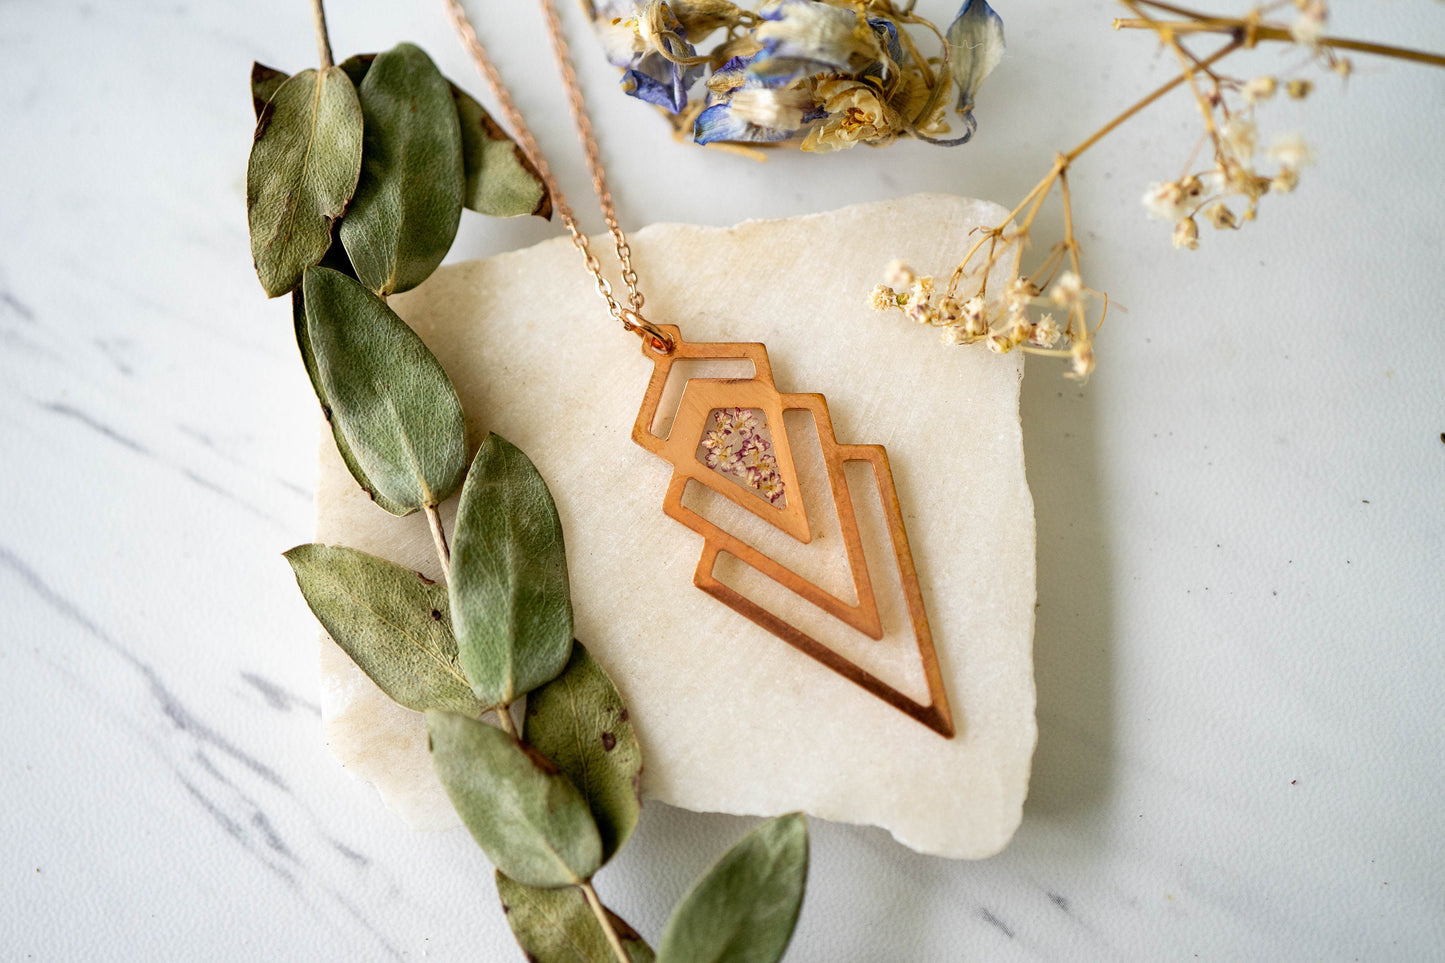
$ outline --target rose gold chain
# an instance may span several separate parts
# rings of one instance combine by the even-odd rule
[[[631,248],[619,223],[592,126],[553,0],[540,0],[554,51],[595,190],[621,266],[621,277],[628,289],[628,306],[619,303],[571,209],[535,139],[478,36],[460,0],[443,0],[449,15],[471,57],[492,90],[521,147],[537,169],[551,197],[553,205],[595,281],[597,291],[607,304],[610,315],[628,330],[639,334],[659,349],[671,350],[672,338],[641,316],[644,301],[631,260]]]

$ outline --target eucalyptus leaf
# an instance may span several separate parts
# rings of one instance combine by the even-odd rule
[[[618,963],[603,931],[579,887],[544,889],[526,886],[497,871],[496,880],[499,895],[508,922],[527,959],[539,963]],[[653,951],[633,928],[608,909],[608,917],[632,963],[654,963]]]
[[[358,89],[365,128],[362,174],[351,209],[341,226],[340,237],[361,281],[382,296],[411,289],[426,279],[442,261],[455,237],[462,208],[464,181],[459,122],[449,86],[428,56],[418,47],[404,43],[374,57]]]
[[[558,765],[586,797],[602,838],[604,863],[625,843],[635,827],[640,809],[641,749],[620,695],[606,673],[581,644],[574,641],[570,660],[560,676],[528,694],[523,739]]]
[[[389,512],[400,515],[438,504],[460,486],[465,475],[467,454],[463,411],[455,390],[442,367],[420,338],[381,300],[356,281],[335,270],[319,267],[307,269],[304,282],[305,336],[299,339],[321,402],[340,438],[339,446],[357,481]]]
[[[332,222],[341,217],[358,186],[362,152],[362,113],[354,87],[341,69],[333,67],[321,71],[306,69],[280,83],[259,116],[248,166],[247,207],[252,251],[258,276],[269,297],[276,297],[296,287],[305,269],[321,261],[331,243]]]
[[[796,924],[803,897],[808,865],[808,837],[805,816],[798,813],[780,816],[761,825],[730,850],[683,898],[668,922],[656,953],[659,963],[774,963],[782,958]]]
[[[478,698],[486,704],[503,705],[559,676],[571,653],[573,619],[561,524],[552,498],[538,470],[520,450],[493,433],[482,444],[467,475],[455,526],[449,584],[462,666]]]
[[[478,102],[455,85],[450,85],[459,120],[465,176],[464,206],[487,216],[508,217],[534,214],[550,220],[552,213],[551,199],[540,174],[522,150]]]
[[[311,346],[305,311],[305,302],[303,290],[299,287],[291,292],[293,312],[293,322],[299,350],[306,371],[332,433],[338,453],[355,480],[380,507],[393,515],[404,515],[413,510],[402,504],[393,501],[380,492],[363,470],[333,414],[332,406],[318,372],[314,352]],[[328,256],[336,251],[334,247]]]
[[[348,76],[354,85],[359,89],[372,63],[378,55],[374,53],[357,54],[347,58],[338,65]]]
[[[433,711],[427,713],[429,744],[438,776],[461,819],[498,870],[526,885],[545,888],[580,884],[591,877],[601,865],[601,841],[585,800],[566,776],[547,759],[499,729],[456,713]]]
[[[253,97],[253,108],[258,121],[265,106],[288,77],[286,73],[253,61],[250,84]]]
[[[449,618],[449,605],[446,588],[392,562],[346,547],[306,543],[285,553],[306,601],[329,635],[391,699],[412,710],[442,709],[478,717],[487,709],[475,700],[459,666]]]

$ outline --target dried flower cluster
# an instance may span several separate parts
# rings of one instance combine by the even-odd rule
[[[1301,169],[1314,162],[1314,152],[1299,134],[1280,135],[1260,158],[1257,116],[1259,106],[1281,95],[1301,101],[1314,91],[1313,81],[1303,77],[1283,77],[1268,73],[1247,80],[1227,75],[1208,64],[1191,71],[1188,82],[1203,124],[1203,138],[1210,148],[1211,165],[1168,182],[1151,184],[1142,199],[1150,216],[1173,223],[1173,246],[1189,250],[1198,248],[1200,219],[1217,230],[1234,230],[1257,217],[1260,199],[1267,193],[1288,194],[1298,186]],[[1293,0],[1298,14],[1287,31],[1292,42],[1308,50],[1308,63],[1317,63],[1342,77],[1349,77],[1353,63],[1322,44],[1329,9],[1323,0]],[[1160,28],[1161,42],[1175,53],[1184,67],[1198,62],[1171,30]],[[1260,170],[1260,159],[1272,165],[1272,169]]]
[[[890,0],[768,0],[753,12],[726,0],[591,0],[589,14],[611,62],[623,70],[622,90],[669,113],[678,132],[701,144],[785,145],[825,153],[862,143],[880,147],[907,136],[950,147],[967,142],[977,126],[972,112],[977,88],[1003,55],[1002,21],[984,0],[967,0],[946,33],[911,11],[912,3],[896,5]],[[941,57],[926,58],[908,32],[909,26],[933,32],[942,48]],[[955,107],[962,118],[963,132],[951,138],[945,110],[950,90],[956,90]],[[704,92],[693,96],[700,80]]]
[[[1091,342],[1083,326],[1088,299],[1097,293],[1086,289],[1077,273],[1065,269],[1046,290],[1027,278],[1016,278],[999,297],[988,297],[986,281],[981,283],[975,294],[963,300],[952,292],[956,284],[939,291],[933,276],[917,276],[909,266],[895,260],[886,270],[885,283],[876,286],[870,294],[870,305],[877,310],[900,309],[911,321],[940,329],[940,340],[946,345],[983,344],[996,353],[1005,354],[1017,349],[1052,354],[1067,354],[1072,360],[1072,377],[1085,378],[1094,368]],[[1056,310],[1067,319],[1062,327],[1055,317]],[[1061,341],[1069,343],[1067,348],[1057,348]]]
[[[740,482],[775,506],[785,504],[785,489],[768,427],[761,411],[734,407],[713,411],[698,453],[706,466]]]
[[[896,261],[870,296],[870,305],[879,310],[901,309],[912,321],[942,328],[942,340],[949,345],[985,343],[996,352],[1019,350],[1069,359],[1071,376],[1085,378],[1094,368],[1093,336],[1107,309],[1108,297],[1084,284],[1069,194],[1068,170],[1075,160],[1132,117],[1178,86],[1190,89],[1203,124],[1201,144],[1210,147],[1209,166],[1150,186],[1142,199],[1149,214],[1173,223],[1173,245],[1190,251],[1198,246],[1201,220],[1218,230],[1235,229],[1256,218],[1260,199],[1267,193],[1287,194],[1297,187],[1302,169],[1314,161],[1313,151],[1300,135],[1279,136],[1261,155],[1256,117],[1259,106],[1281,95],[1300,101],[1312,94],[1315,85],[1306,77],[1269,74],[1241,80],[1217,69],[1223,59],[1264,42],[1289,44],[1305,51],[1303,66],[1319,66],[1345,79],[1352,73],[1352,63],[1335,52],[1339,47],[1443,67],[1445,57],[1381,44],[1333,39],[1325,34],[1329,11],[1325,0],[1285,0],[1240,17],[1211,17],[1156,0],[1119,0],[1135,17],[1114,22],[1117,28],[1149,29],[1178,62],[1180,72],[1067,152],[1058,154],[1052,168],[999,225],[982,231],[941,291],[932,277],[918,277]],[[1064,235],[1029,273],[1020,269],[1037,213],[1057,185],[1063,213]],[[1015,279],[1003,293],[988,292],[988,277],[994,265],[1011,256]],[[1185,42],[1196,35],[1225,37],[1223,45],[1206,56],[1197,55]],[[1292,22],[1268,23],[1266,12],[1293,6]],[[1146,11],[1181,18],[1164,21]],[[1099,316],[1091,325],[1089,315],[1097,304]],[[977,286],[961,291],[964,280]]]

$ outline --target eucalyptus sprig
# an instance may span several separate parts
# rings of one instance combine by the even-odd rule
[[[601,666],[575,638],[561,519],[544,480],[527,455],[493,433],[470,455],[462,404],[446,372],[426,345],[387,304],[387,296],[423,284],[449,252],[464,207],[494,216],[550,215],[551,200],[534,166],[481,105],[443,77],[425,52],[410,44],[333,63],[320,0],[313,0],[320,66],[291,74],[254,64],[250,83],[258,120],[248,168],[247,203],[256,273],[269,297],[291,294],[298,349],[339,452],[356,481],[381,508],[397,516],[425,512],[447,583],[345,546],[306,544],[286,552],[304,598],[329,635],[392,700],[425,715],[433,766],[463,822],[496,867],[496,887],[510,926],[527,958],[543,962],[773,963],[786,951],[801,906],[808,862],[808,827],[799,813],[767,821],[730,850],[677,906],[656,951],[602,903],[592,880],[628,841],[639,819],[642,750],[620,694]],[[461,489],[451,545],[437,507]],[[526,699],[521,732],[512,713]]]

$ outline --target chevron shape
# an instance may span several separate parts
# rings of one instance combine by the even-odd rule
[[[825,398],[820,394],[783,394],[776,389],[765,347],[758,343],[694,343],[683,341],[676,326],[661,326],[675,345],[668,352],[644,341],[643,353],[655,366],[633,430],[633,441],[672,464],[674,472],[664,500],[663,512],[704,537],[704,548],[693,580],[696,586],[813,659],[948,739],[954,735],[954,725],[886,452],[880,445],[841,445],[836,439]],[[866,462],[872,467],[930,702],[917,701],[718,579],[714,571],[722,554],[734,557],[843,623],[875,640],[883,639],[883,627],[844,466],[850,462]],[[857,601],[845,602],[683,504],[689,481],[700,484],[804,544],[811,543],[811,530],[784,421],[785,411],[807,411],[814,419]],[[698,445],[713,410],[732,408],[761,410],[770,428],[775,458],[784,489],[782,505],[776,505],[702,463],[697,456]],[[689,359],[744,360],[753,363],[754,377],[744,379],[692,378],[686,383],[673,424],[664,438],[652,431],[673,364]]]

